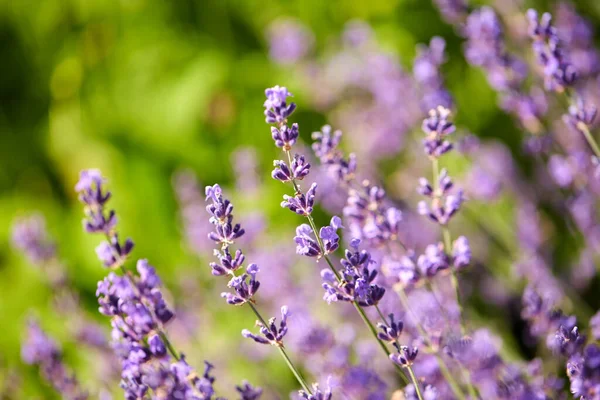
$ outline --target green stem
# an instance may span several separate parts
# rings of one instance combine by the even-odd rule
[[[408,370],[409,374],[416,391],[417,396],[419,400],[423,400],[423,399],[419,385],[415,375],[410,365],[407,365],[406,369]]]
[[[285,350],[283,345],[277,346],[280,353],[284,359],[288,367],[294,375],[299,384],[301,385],[305,392],[312,395],[312,393],[305,380],[302,376],[300,372],[294,365]],[[269,325],[257,309],[251,302],[247,302],[247,303],[261,323],[267,327],[270,326]]]
[[[459,323],[463,336],[466,332],[466,330],[462,320],[463,310],[460,295],[458,281],[455,270],[450,267],[450,278],[452,286],[454,290],[459,311]],[[439,182],[439,162],[437,158],[432,158],[433,179],[434,195],[436,197],[441,196]],[[442,233],[444,246],[446,254],[451,254],[452,250],[451,237],[450,231],[447,225],[442,225]]]
[[[583,134],[586,140],[593,151],[596,157],[600,159],[600,149],[597,143],[593,137],[587,125],[583,123],[579,123],[577,126],[579,129]]]
[[[159,330],[159,335],[164,342],[168,350],[177,361],[181,360],[179,355],[168,338],[166,334],[163,330]]]

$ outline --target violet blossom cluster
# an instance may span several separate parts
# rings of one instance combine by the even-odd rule
[[[180,398],[202,400],[215,399],[214,378],[210,373],[212,365],[206,362],[205,371],[201,376],[189,365],[183,355],[175,351],[167,337],[165,326],[174,318],[174,314],[165,302],[161,288],[161,281],[153,267],[144,259],[138,260],[135,273],[126,269],[125,264],[134,244],[129,238],[121,245],[116,232],[116,214],[114,210],[107,210],[106,205],[112,194],[103,187],[106,181],[98,170],[86,170],[81,172],[80,179],[76,186],[80,199],[85,205],[86,218],[83,223],[87,231],[94,233],[103,233],[109,238],[98,247],[97,254],[104,266],[112,270],[106,278],[99,282],[96,293],[101,313],[111,318],[113,348],[121,363],[121,385],[126,399],[165,398]],[[232,232],[221,231],[221,238],[228,241],[232,236]],[[122,275],[116,274],[117,269]]]
[[[214,253],[220,263],[211,262],[212,274],[216,276],[230,276],[227,286],[233,291],[222,293],[222,297],[226,299],[227,303],[233,305],[242,305],[248,303],[255,310],[253,305],[256,301],[254,297],[260,286],[257,276],[259,269],[256,264],[249,264],[241,274],[236,273],[243,267],[245,257],[240,249],[236,250],[233,256],[230,252],[230,246],[234,244],[235,240],[243,235],[244,231],[239,224],[233,224],[233,205],[229,200],[223,197],[222,190],[219,185],[206,186],[206,199],[213,201],[206,208],[211,216],[210,221],[214,227],[214,232],[209,233],[209,238],[222,246],[218,249]],[[259,329],[260,335],[253,334],[245,328],[242,332],[243,336],[261,344],[271,344],[279,347],[283,346],[283,339],[287,332],[287,319],[290,314],[287,306],[281,306],[282,319],[278,327],[275,322],[275,318],[271,318],[267,323],[261,318],[255,322]]]
[[[364,180],[359,183],[356,178],[357,162],[356,155],[352,153],[345,157],[339,147],[343,133],[339,130],[332,131],[330,126],[326,125],[318,132],[313,132],[312,136],[314,140],[312,147],[315,154],[326,168],[331,177],[347,192],[347,200],[343,212],[345,218],[347,222],[347,228],[353,238],[361,239],[367,243],[369,247],[380,247],[386,243],[396,241],[400,234],[400,223],[402,219],[402,212],[388,201],[385,190],[381,186],[375,185],[368,180]]]
[[[540,18],[535,10],[529,9],[527,12],[527,17],[529,21],[529,34],[533,41],[533,47],[534,53],[539,63],[543,69],[545,80],[545,86],[547,90],[561,92],[574,84],[577,76],[575,69],[568,60],[562,47],[555,28],[552,24],[552,17],[550,13],[543,13]]]
[[[36,320],[30,319],[27,325],[27,330],[26,339],[22,347],[22,358],[28,364],[34,364],[39,366],[40,372],[46,381],[50,383],[63,398],[69,400],[84,400],[88,399],[88,394],[80,385],[74,374],[68,370],[64,363],[62,354],[56,342],[49,337],[41,328]]]

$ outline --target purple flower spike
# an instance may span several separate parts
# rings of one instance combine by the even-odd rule
[[[378,323],[378,326],[381,331],[378,334],[379,339],[392,343],[398,341],[403,329],[403,321],[395,321],[394,314],[389,314],[389,319],[390,321],[388,325],[382,323]]]
[[[468,239],[465,236],[461,236],[455,240],[453,244],[453,259],[452,263],[456,269],[460,269],[465,267],[469,265],[471,260],[471,251]]]
[[[38,324],[34,319],[29,319],[27,329],[27,337],[25,342],[22,347],[22,357],[24,362],[28,364],[34,364],[40,366],[40,373],[48,383],[52,385],[62,398],[70,400],[85,400],[89,397],[86,392],[82,390],[77,380],[73,374],[68,371],[63,362],[60,350],[55,342],[45,334]]]
[[[211,199],[213,202],[206,207],[207,211],[211,214],[210,222],[214,225],[216,231],[209,233],[208,237],[215,242],[220,243],[225,247],[231,244],[245,233],[240,224],[233,224],[233,206],[228,199],[223,198],[221,189],[218,184],[213,186],[207,186],[205,190],[206,194],[206,200]]]
[[[13,246],[22,252],[29,259],[31,263],[38,265],[42,265],[53,259],[56,255],[55,244],[51,242],[45,227],[45,221],[42,215],[37,214],[26,218],[18,219],[14,224],[12,228],[12,240]]]
[[[579,98],[576,103],[577,104],[571,105],[568,110],[570,112],[562,117],[565,123],[576,131],[581,132],[590,127],[594,121],[596,117],[597,113],[597,109],[594,105],[586,106],[581,98]]]
[[[220,263],[211,262],[210,265],[212,269],[212,274],[216,276],[220,276],[229,274],[234,275],[234,272],[240,268],[243,264],[245,260],[245,257],[240,249],[236,250],[234,257],[230,253],[229,248],[226,248],[222,253],[215,249],[215,256],[219,259]]]
[[[271,318],[266,325],[261,321],[256,321],[256,326],[260,327],[258,336],[245,329],[242,332],[242,336],[252,339],[256,342],[262,344],[269,344],[280,347],[284,345],[282,341],[288,330],[287,323],[287,319],[291,314],[287,306],[282,306],[281,309],[282,320],[277,328],[275,324],[275,318]]]
[[[401,346],[399,352],[400,353],[394,353],[389,356],[392,361],[396,364],[403,367],[408,367],[412,365],[418,354],[418,348],[414,347],[410,348],[406,346]]]
[[[105,267],[112,269],[118,268],[122,266],[133,249],[134,245],[131,239],[127,239],[123,245],[119,243],[117,234],[115,234],[110,238],[111,242],[110,243],[106,241],[100,243],[96,249],[96,254]]]
[[[292,197],[288,195],[283,195],[284,199],[281,203],[281,206],[290,210],[300,215],[308,216],[312,213],[315,199],[317,184],[314,182],[306,193],[299,193]]]
[[[247,381],[243,381],[241,385],[236,386],[236,390],[239,394],[241,400],[257,400],[261,397],[263,392],[262,388],[258,387],[254,387]]]
[[[274,163],[275,168],[272,172],[272,176],[273,178],[282,182],[288,182],[294,180],[302,180],[309,174],[310,170],[310,164],[306,162],[305,157],[300,155],[296,154],[292,162],[291,169],[290,168],[285,161],[279,160],[275,160]]]
[[[450,115],[450,110],[439,105],[437,108],[429,111],[429,117],[423,121],[422,130],[426,133],[427,137],[423,141],[425,152],[431,157],[437,158],[451,150],[453,148],[452,144],[444,138],[455,131],[455,125],[448,119]]]
[[[285,123],[286,119],[292,114],[296,107],[295,103],[287,104],[287,98],[292,96],[285,87],[276,86],[272,88],[266,89],[265,94],[267,98],[264,103],[266,122],[270,124],[277,124],[281,125]]]
[[[85,230],[89,233],[101,233],[110,234],[117,222],[115,214],[111,209],[107,215],[104,211],[104,207],[112,195],[109,191],[104,191],[102,186],[106,181],[102,176],[99,170],[92,169],[80,171],[80,181],[76,184],[75,189],[79,194],[80,201],[86,205],[85,212],[87,217],[83,221]]]
[[[317,383],[312,383],[312,395],[302,390],[299,391],[299,394],[302,399],[309,400],[332,400],[332,392],[330,386],[325,391],[322,391]],[[328,386],[329,386],[329,379],[328,380]]]
[[[444,247],[441,242],[436,245],[431,245],[427,246],[425,253],[419,256],[417,263],[421,274],[425,276],[431,277],[435,276],[439,272],[448,269],[450,261],[449,258],[444,251]]]
[[[337,234],[337,229],[343,228],[342,223],[340,218],[336,216],[332,217],[332,218],[329,226],[322,227],[320,230],[319,235],[322,240],[325,251],[325,255],[333,252],[339,247],[339,237]]]
[[[260,287],[260,283],[256,278],[257,273],[260,271],[256,264],[250,264],[247,268],[245,273],[237,277],[236,276],[232,277],[227,286],[234,289],[235,293],[224,292],[221,296],[225,298],[228,303],[232,305],[241,305],[247,302],[253,302],[253,297]]]
[[[529,8],[527,15],[529,22],[529,34],[533,41],[533,49],[539,63],[543,70],[546,89],[558,92],[562,92],[568,87],[573,85],[577,77],[576,71],[572,64],[567,60],[561,45],[556,29],[552,24],[552,16],[548,13],[544,13],[539,19],[537,11]]]
[[[299,136],[299,131],[298,124],[294,123],[291,127],[284,125],[279,128],[271,127],[272,138],[275,142],[276,146],[281,148],[285,151],[289,151],[296,142]]]
[[[312,229],[308,224],[303,224],[298,226],[296,230],[296,235],[294,239],[296,246],[296,250],[297,254],[304,255],[310,257],[320,257],[322,256],[320,247],[313,235]]]
[[[374,281],[377,276],[377,271],[369,269],[369,265],[373,263],[370,254],[365,250],[359,251],[357,247],[353,247],[354,251],[345,250],[345,258],[340,261],[344,268],[340,271],[341,282],[338,282],[334,275],[326,270],[321,273],[323,281],[322,286],[325,290],[324,299],[329,303],[337,301],[342,301],[355,302],[364,307],[372,306],[378,304],[385,293],[385,288],[374,283]],[[358,243],[353,241],[353,244],[358,245]]]

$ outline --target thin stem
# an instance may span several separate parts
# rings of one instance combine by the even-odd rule
[[[305,392],[312,395],[312,393],[308,385],[302,376],[300,372],[294,365],[285,350],[283,345],[277,347],[280,353],[284,359],[288,367],[294,375],[299,384],[301,385]],[[250,302],[246,302],[250,307],[256,316],[265,326],[269,326],[265,319],[262,316],[255,306],[255,305]]]
[[[450,372],[444,360],[436,351],[432,351],[432,353],[436,358],[441,372],[457,399],[462,400],[466,400],[466,399],[460,388],[460,387]],[[410,307],[406,294],[403,288],[400,287],[397,291],[404,309],[411,314],[411,316],[415,322],[415,325],[420,334],[426,341],[428,347],[432,348],[431,339],[420,323],[418,319]]]
[[[417,396],[419,400],[423,400],[423,399],[419,385],[416,377],[410,365],[407,365],[406,368],[408,371],[411,379],[416,391]]]
[[[179,355],[168,338],[166,334],[163,330],[159,330],[159,335],[165,344],[168,350],[177,361],[181,360]]]
[[[339,283],[341,283],[342,278],[325,252],[325,247],[321,239],[316,225],[312,216],[310,214],[306,216],[325,260]],[[377,337],[377,331],[361,306],[355,301],[351,301],[357,311],[384,352],[389,359],[391,353],[385,344]],[[397,364],[393,363],[393,364],[398,371],[402,379],[405,383],[409,383],[401,368]],[[296,194],[301,192],[299,187],[295,179],[291,180]],[[292,166],[292,159],[290,150],[285,150],[288,160],[290,169]]]
[[[377,331],[363,309],[355,300],[351,302],[372,334],[388,358],[391,353],[383,341],[377,336]],[[314,220],[310,214],[307,218],[315,236],[318,244],[322,252],[324,253],[324,246],[318,234],[318,231]],[[334,266],[328,255],[324,255],[323,257],[326,261],[330,269],[336,277],[339,284],[342,280],[341,276]],[[393,363],[405,383],[409,383],[401,368],[397,364]]]
[[[460,295],[458,281],[455,270],[450,267],[450,280],[455,293],[457,304],[459,311],[459,324],[463,335],[467,332],[462,320],[463,310]],[[434,196],[440,196],[439,175],[439,163],[438,159],[434,157],[432,160],[433,178]],[[451,254],[452,251],[451,236],[448,226],[444,224],[441,227],[443,239],[444,247],[446,254]]]
[[[478,398],[475,387],[473,386],[468,369],[460,362],[456,360],[460,368],[468,390],[470,395],[475,399]],[[442,301],[438,298],[437,294],[438,290],[437,286],[433,280],[428,280],[427,285],[431,292],[437,304],[441,308],[446,320],[450,322],[450,317],[447,312],[446,308],[443,306]]]
[[[593,151],[596,157],[600,159],[600,149],[597,143],[593,137],[587,125],[583,123],[578,123],[577,126],[583,134],[586,140]]]

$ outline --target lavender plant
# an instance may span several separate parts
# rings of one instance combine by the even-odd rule
[[[287,161],[279,160],[274,161],[275,168],[272,173],[273,178],[284,183],[291,182],[294,189],[294,196],[285,195],[281,206],[305,217],[309,223],[298,226],[295,238],[297,254],[325,260],[329,268],[321,271],[325,293],[324,298],[328,303],[342,301],[346,301],[352,303],[362,319],[386,355],[398,366],[406,369],[415,388],[418,398],[423,399],[418,382],[411,367],[419,350],[401,346],[396,337],[392,342],[399,354],[392,354],[380,336],[363,308],[373,306],[378,310],[383,322],[383,329],[392,329],[377,306],[385,293],[385,288],[374,282],[378,272],[369,268],[371,261],[370,254],[365,250],[359,251],[360,239],[354,239],[350,244],[351,250],[345,250],[345,259],[341,261],[343,269],[338,271],[329,257],[339,246],[339,238],[337,231],[342,227],[340,218],[336,216],[332,218],[329,226],[322,227],[318,230],[312,214],[317,186],[314,182],[305,193],[301,190],[298,181],[302,180],[309,174],[310,164],[305,163],[303,155],[295,154],[292,159],[291,149],[299,137],[298,125],[294,123],[289,129],[286,120],[296,108],[295,103],[287,104],[287,98],[291,95],[285,87],[276,86],[265,91],[268,100],[264,102],[266,122],[277,126],[271,128],[272,136],[276,146],[282,148],[287,157]],[[399,375],[405,380],[405,375]]]
[[[108,210],[106,206],[112,194],[104,188],[105,179],[98,170],[83,170],[75,188],[78,193],[86,214],[83,224],[87,232],[104,234],[106,238],[96,249],[98,257],[105,267],[112,271],[106,278],[98,283],[97,295],[101,313],[111,318],[113,348],[121,363],[121,385],[126,399],[163,398],[209,399],[215,398],[214,378],[211,374],[212,365],[206,361],[203,374],[199,375],[187,362],[183,354],[177,352],[167,336],[166,326],[175,316],[164,300],[161,290],[161,282],[154,268],[144,259],[138,260],[135,273],[127,269],[125,265],[134,245],[131,239],[120,242],[116,229],[117,219],[115,210]],[[244,398],[257,398],[261,391],[246,384],[238,390]],[[114,271],[121,271],[120,276]]]
[[[290,121],[297,107],[286,87],[276,86],[265,90],[264,115],[274,143],[284,156],[273,161],[272,178],[292,188],[279,205],[302,218],[293,238],[298,259],[325,263],[319,274],[304,274],[287,255],[280,241],[268,251],[269,234],[234,219],[234,208],[219,184],[206,187],[204,201],[192,176],[179,174],[175,184],[184,220],[186,239],[200,257],[212,250],[211,275],[227,279],[227,290],[220,294],[227,304],[251,309],[257,329],[242,329],[242,353],[256,362],[266,356],[268,347],[274,345],[301,388],[290,397],[305,400],[359,399],[377,400],[389,398],[391,382],[392,399],[428,400],[507,399],[536,400],[567,399],[569,394],[580,400],[600,400],[600,312],[593,311],[577,290],[597,275],[596,256],[600,246],[600,228],[596,208],[599,194],[600,149],[592,133],[597,118],[592,87],[600,76],[589,26],[568,5],[558,9],[556,25],[549,13],[523,12],[511,4],[474,7],[461,0],[435,0],[442,16],[463,37],[466,62],[482,70],[505,112],[512,115],[524,132],[524,156],[533,156],[533,182],[527,182],[507,149],[482,140],[451,140],[456,131],[450,112],[457,108],[440,69],[447,60],[444,38],[435,37],[426,45],[419,45],[411,73],[404,71],[400,62],[380,48],[366,23],[349,22],[341,40],[341,52],[320,60],[310,60],[314,36],[299,21],[281,20],[267,31],[273,61],[291,71],[296,64],[311,78],[306,83],[317,109],[331,113],[361,146],[347,156],[342,149],[342,133],[328,125],[313,133],[312,154],[303,153],[299,124]],[[96,294],[100,312],[111,320],[110,348],[119,362],[120,387],[125,399],[219,399],[212,364],[205,361],[203,372],[195,370],[174,344],[172,325],[176,312],[168,304],[158,271],[144,258],[131,267],[134,241],[119,237],[117,213],[108,206],[111,195],[99,170],[83,170],[75,188],[85,209],[84,231],[105,236],[95,252],[109,274],[98,283]],[[92,326],[77,305],[79,299],[40,217],[16,222],[13,232],[13,246],[45,271],[57,305],[57,315],[74,317]],[[42,376],[65,399],[85,399],[91,397],[64,362],[60,346],[42,331],[38,322],[30,319],[22,349],[23,361],[38,366]],[[247,198],[263,200],[253,154],[243,152],[233,155],[238,189]],[[550,219],[562,221],[578,246],[574,268],[559,272],[561,245],[548,241],[546,224],[564,228]],[[488,219],[475,217],[466,199],[483,202],[486,212],[496,205],[513,209],[517,221],[514,228],[505,222],[495,231]],[[501,318],[481,315],[481,306],[494,303],[522,319],[508,329]],[[230,391],[243,400],[259,400],[264,390],[244,381]],[[391,177],[379,175],[379,163],[395,163],[401,158],[408,162]],[[406,138],[421,122],[421,150]],[[314,211],[320,206],[330,213],[328,224],[320,226]],[[337,307],[315,307],[316,284],[322,287],[322,300]],[[281,317],[265,318],[262,307],[277,304]],[[354,326],[355,312],[367,328],[368,342]],[[492,260],[511,265],[504,271],[492,271],[487,264]],[[499,338],[514,332],[525,350]],[[470,163],[467,173],[456,182],[464,163]],[[458,162],[446,156],[459,147]],[[528,30],[515,30],[512,17]],[[416,170],[431,177],[412,178]],[[307,381],[300,372],[306,370],[313,378]],[[376,356],[382,350],[387,360]]]
[[[302,387],[302,392],[311,398],[313,394],[299,371],[292,362],[284,348],[283,339],[288,332],[287,322],[290,312],[287,306],[281,306],[281,321],[277,327],[276,318],[265,319],[256,307],[255,295],[260,286],[257,276],[259,269],[256,264],[249,264],[243,273],[238,273],[243,267],[245,257],[240,248],[232,255],[230,247],[244,234],[244,230],[239,223],[233,224],[233,206],[229,200],[223,197],[222,190],[219,185],[206,186],[206,200],[210,199],[213,203],[205,207],[211,216],[209,221],[214,225],[215,231],[209,233],[208,237],[221,247],[213,252],[219,263],[210,263],[213,275],[231,277],[227,285],[232,291],[222,293],[228,304],[239,306],[247,304],[257,317],[256,325],[259,329],[259,335],[255,334],[246,329],[242,330],[242,336],[249,338],[260,344],[272,345],[277,347],[284,360]]]

